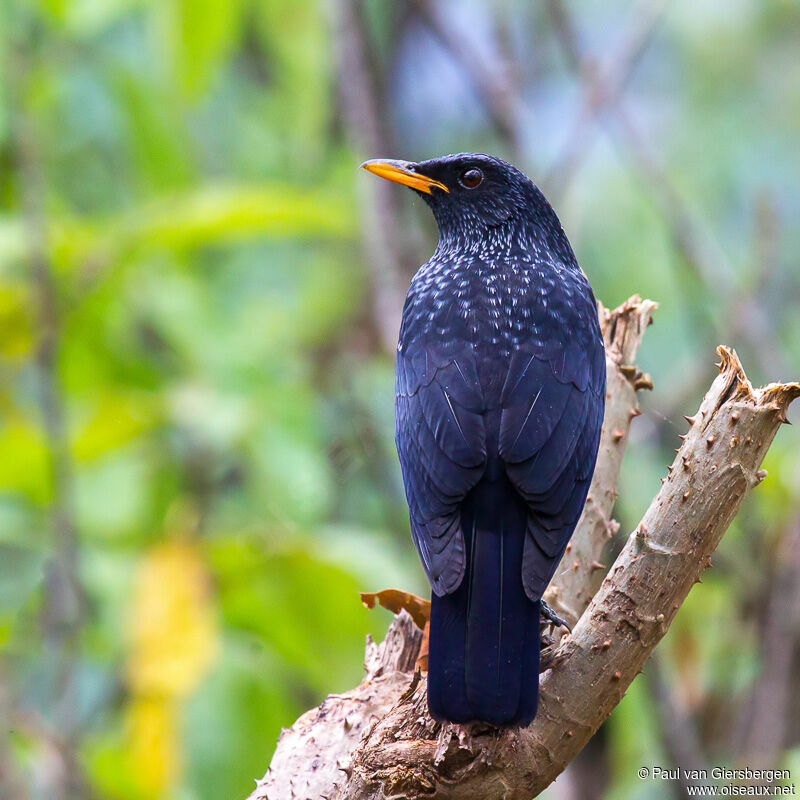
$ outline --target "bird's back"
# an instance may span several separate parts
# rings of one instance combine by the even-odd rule
[[[477,252],[462,252],[441,246],[431,259],[415,275],[406,299],[399,343],[399,357],[404,358],[424,350],[450,358],[464,357],[475,360],[482,398],[486,409],[498,408],[513,354],[520,350],[582,350],[588,355],[603,348],[593,293],[587,279],[577,266],[570,249],[561,259],[548,251],[541,255],[538,246],[530,242],[502,241],[502,234],[496,233],[497,243],[489,238]]]
[[[479,254],[438,252],[415,277],[406,303],[398,353],[397,439],[412,510],[412,531],[434,585],[429,664],[429,704],[433,715],[456,723],[477,719],[499,725],[527,725],[535,714],[538,694],[538,601],[571,534],[583,504],[596,453],[603,399],[601,368],[603,350],[592,293],[582,272],[529,252],[489,247]],[[412,498],[426,497],[415,508]]]

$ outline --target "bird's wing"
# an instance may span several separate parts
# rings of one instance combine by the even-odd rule
[[[506,463],[507,475],[529,505],[528,528],[523,555],[522,574],[525,591],[531,600],[538,600],[549,582],[583,508],[594,467],[604,411],[605,373],[604,349],[598,336],[587,344],[576,341],[564,344],[556,339],[527,345],[513,354],[503,391],[500,433],[500,454]]]
[[[397,352],[396,439],[410,513],[412,535],[433,591],[440,596],[452,592],[459,586],[464,573],[466,557],[459,510],[461,501],[480,478],[486,459],[486,435],[481,414],[483,403],[471,344],[460,344],[456,350],[444,352],[423,346],[416,347],[412,353]]]

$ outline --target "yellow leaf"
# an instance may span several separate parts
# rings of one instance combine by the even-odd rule
[[[130,771],[136,786],[142,796],[153,800],[166,795],[167,791],[176,783],[181,767],[179,747],[178,707],[172,698],[135,696],[128,708],[128,726]]]
[[[145,554],[138,568],[134,586],[130,630],[131,654],[128,671],[131,688],[135,693],[179,698],[188,695],[197,685],[212,664],[218,652],[218,635],[216,615],[209,589],[209,581],[205,566],[196,547],[191,542],[169,541],[158,545]]]

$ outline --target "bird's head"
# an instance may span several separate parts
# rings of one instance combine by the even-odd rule
[[[507,224],[515,228],[560,225],[553,211],[540,191],[527,176],[510,164],[498,158],[483,154],[463,153],[417,162],[376,159],[364,162],[361,167],[381,177],[409,187],[425,200],[432,210],[443,238],[457,237],[470,239],[484,235],[486,230]]]

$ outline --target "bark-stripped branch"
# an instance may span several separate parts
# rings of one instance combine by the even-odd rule
[[[420,636],[407,615],[397,616],[382,646],[368,645],[365,682],[347,694],[331,696],[317,709],[308,712],[282,735],[271,767],[250,800],[292,800],[311,797],[332,800],[368,800],[391,797],[528,800],[549,785],[586,743],[615,707],[669,626],[690,589],[710,562],[710,557],[736,513],[747,491],[766,477],[760,464],[793,399],[800,395],[800,384],[773,384],[754,391],[733,351],[720,347],[721,372],[706,395],[662,487],[571,634],[561,641],[553,667],[540,678],[540,712],[530,728],[511,732],[475,726],[440,726],[426,714],[426,679],[411,668]]]
[[[583,513],[565,554],[546,593],[546,601],[571,624],[575,623],[586,608],[605,574],[606,568],[600,561],[603,548],[619,526],[610,516],[616,499],[616,489],[631,421],[641,413],[636,394],[639,389],[652,388],[651,380],[633,365],[645,331],[651,322],[657,303],[634,296],[611,312],[600,304],[599,314],[606,347],[607,388],[605,414],[597,465]]]

